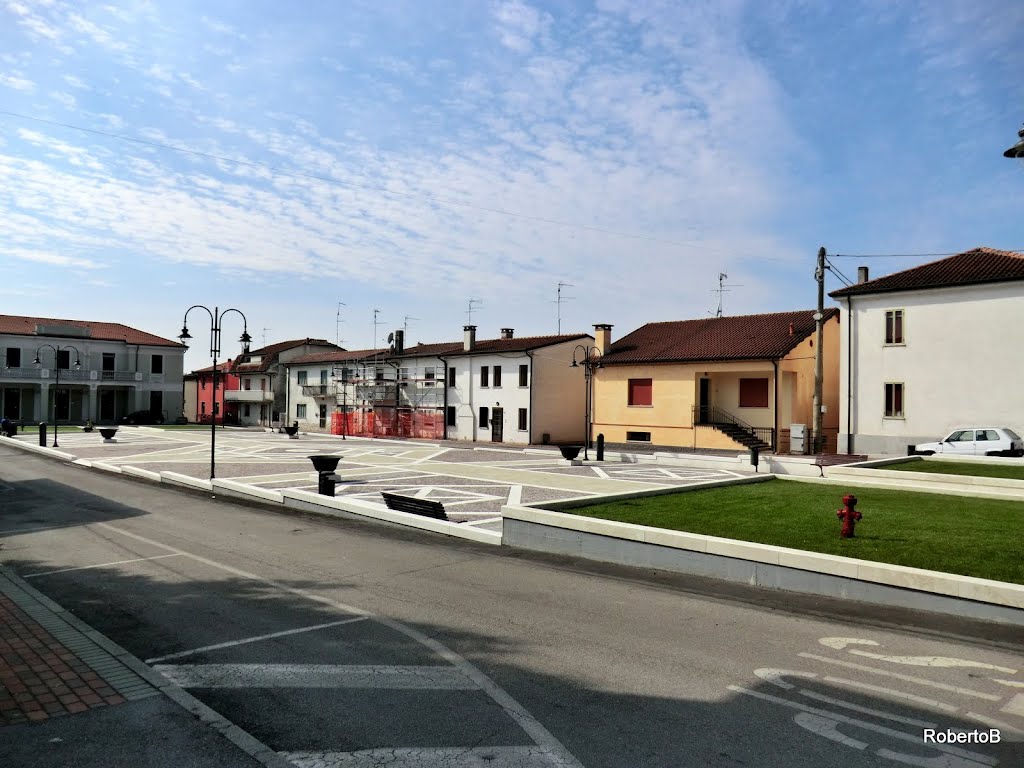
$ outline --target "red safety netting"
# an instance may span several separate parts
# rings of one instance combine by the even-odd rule
[[[347,435],[369,437],[409,437],[431,439],[444,439],[444,413],[432,410],[428,411],[408,408],[397,409],[393,407],[378,407],[371,411],[356,411],[345,413],[336,412],[332,414],[331,425],[331,433],[337,435]]]

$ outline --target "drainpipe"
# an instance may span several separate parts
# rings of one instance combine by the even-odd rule
[[[474,409],[473,398],[474,385],[472,357],[467,355],[468,362],[469,384],[468,388],[469,398],[469,407],[472,426],[473,424],[472,437],[472,441],[476,443],[477,439],[478,422],[477,415]]]
[[[847,407],[847,453],[852,455],[853,451],[852,420],[852,405],[853,401],[852,384],[852,345],[853,337],[852,333],[853,327],[852,302],[852,296],[847,296],[848,333],[847,382],[847,392],[848,396]]]
[[[533,431],[534,421],[534,389],[533,385],[534,363],[534,358],[531,350],[525,350],[530,361],[528,371],[529,400],[528,405],[529,409],[528,414],[528,445],[534,445],[534,435]]]
[[[774,369],[774,416],[773,420],[774,426],[772,445],[772,449],[777,452],[778,448],[779,424],[779,415],[778,411],[779,407],[779,360],[775,359],[772,361]]]
[[[448,362],[446,358],[438,356],[438,360],[442,361],[443,367],[443,418],[443,439],[448,440],[448,435],[447,413],[448,405]]]

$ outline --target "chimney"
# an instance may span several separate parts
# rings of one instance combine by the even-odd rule
[[[795,332],[794,322],[791,321],[789,324],[789,336],[793,336]]]
[[[501,328],[501,339],[513,339],[514,330],[513,328]]]
[[[468,352],[474,350],[476,339],[476,325],[466,325],[464,328],[464,351]]]
[[[594,324],[595,334],[595,345],[601,355],[607,354],[611,344],[611,330],[614,325],[608,324]]]
[[[857,272],[857,283],[866,283],[869,279],[869,268],[866,266],[859,266]]]
[[[394,332],[394,355],[402,355],[404,352],[404,329],[399,329]]]

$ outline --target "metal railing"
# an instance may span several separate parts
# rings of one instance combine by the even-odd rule
[[[302,392],[304,396],[311,397],[331,396],[335,394],[335,386],[328,384],[316,384],[314,385],[302,385]]]
[[[771,427],[755,427],[723,409],[713,406],[706,406],[694,405],[692,411],[692,425],[697,426],[708,426],[712,427],[731,426],[739,428],[752,437],[765,444],[775,447],[775,429]]]

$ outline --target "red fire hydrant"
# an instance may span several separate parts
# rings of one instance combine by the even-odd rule
[[[836,512],[837,517],[842,523],[840,538],[853,538],[856,522],[862,519],[862,514],[854,508],[858,500],[853,494],[846,494],[842,500],[844,507]]]

